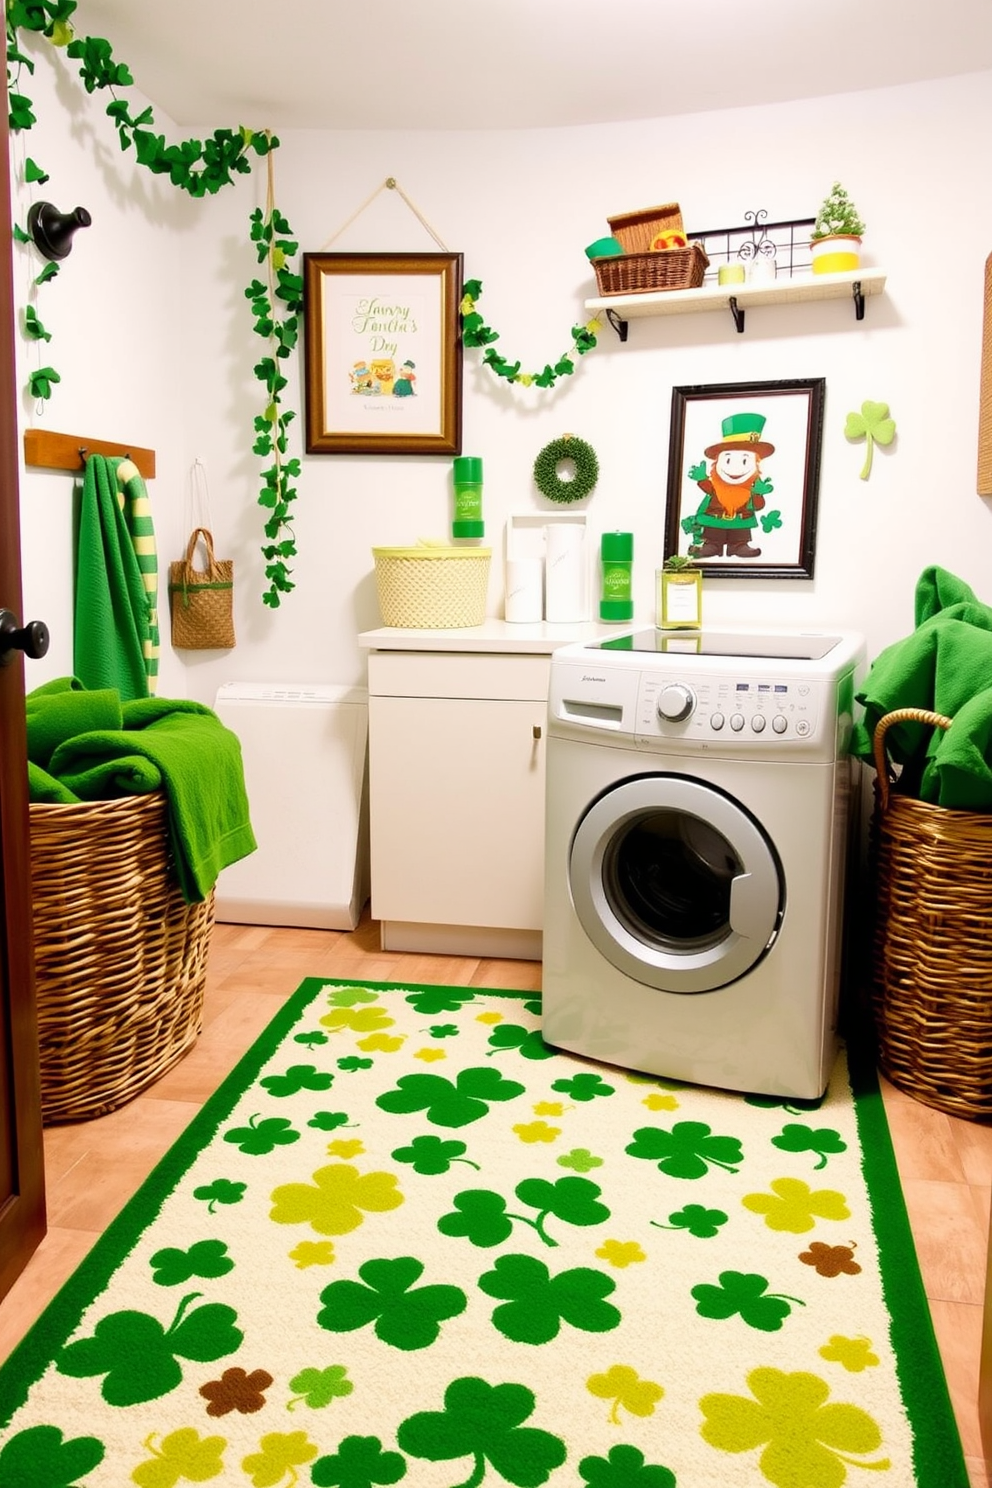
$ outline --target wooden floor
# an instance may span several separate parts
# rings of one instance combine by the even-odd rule
[[[378,949],[378,927],[366,917],[354,933],[217,925],[212,948],[202,1036],[186,1058],[149,1090],[118,1111],[94,1121],[48,1128],[45,1139],[49,1229],[46,1239],[0,1308],[0,1360],[7,1354],[165,1150],[306,975],[322,975],[376,981],[403,981],[530,990],[540,987],[540,963],[383,952]],[[976,1409],[992,1177],[992,1128],[938,1113],[883,1085],[889,1120],[923,1275],[960,1429],[973,1488],[989,1488]]]

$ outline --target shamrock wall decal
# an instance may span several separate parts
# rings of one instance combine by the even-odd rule
[[[890,411],[887,403],[868,401],[863,402],[860,413],[851,412],[847,416],[845,426],[845,437],[851,440],[865,438],[867,445],[865,461],[860,474],[861,480],[867,480],[871,471],[874,443],[878,443],[884,446],[891,444],[896,434],[896,425],[889,415]]]

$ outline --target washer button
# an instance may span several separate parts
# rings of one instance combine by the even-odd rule
[[[755,714],[751,720],[751,727],[753,732],[760,733],[764,731],[766,721],[764,715],[760,714]]]
[[[782,714],[773,715],[772,724],[773,731],[778,734],[782,734],[787,731],[788,723],[786,717]]]
[[[801,737],[805,737],[811,732],[811,725],[809,721],[805,719],[799,719],[796,725],[796,733]]]
[[[738,713],[731,716],[730,721],[731,729],[735,732],[739,732],[743,729],[745,721],[742,714]]]
[[[716,712],[711,715],[710,723],[711,728],[715,731],[719,731],[724,727],[725,721],[724,715],[720,712]]]

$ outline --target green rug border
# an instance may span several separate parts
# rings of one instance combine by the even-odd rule
[[[939,1483],[942,1488],[969,1488],[969,1478],[917,1258],[870,1041],[854,1037],[847,1040],[848,1065],[867,1188],[882,1265],[882,1288],[889,1311],[898,1378],[913,1431],[914,1463],[920,1488]],[[8,1425],[51,1360],[77,1326],[83,1311],[108,1285],[121,1258],[157,1216],[163,1204],[200,1152],[215,1136],[245,1090],[306,1009],[326,988],[355,986],[380,991],[429,991],[448,984],[319,977],[305,978],[170,1147],[0,1367],[0,1430]],[[522,991],[477,986],[452,989],[523,1002],[541,998],[540,990]]]
[[[939,1484],[941,1488],[970,1488],[969,1476],[913,1239],[879,1081],[873,1040],[856,1036],[846,1040],[847,1060],[870,1208],[880,1257],[883,1294],[889,1311],[897,1374],[912,1428],[916,1476],[922,1488]]]

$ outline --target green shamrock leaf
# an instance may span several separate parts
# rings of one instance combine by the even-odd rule
[[[434,1024],[429,1029],[430,1036],[435,1039],[442,1039],[456,1035],[460,1032],[456,1024]]]
[[[541,1488],[552,1472],[566,1460],[565,1442],[550,1432],[521,1424],[533,1413],[537,1398],[525,1385],[510,1383],[491,1384],[476,1376],[454,1379],[445,1390],[443,1412],[421,1411],[400,1422],[396,1442],[405,1453],[434,1462],[470,1457],[474,1467],[462,1488],[477,1488],[485,1478],[487,1461],[501,1478],[518,1488]]]
[[[345,988],[337,988],[328,995],[328,1005],[333,1007],[350,1008],[362,1003],[373,1003],[378,1001],[378,994],[364,987],[347,987]]]
[[[346,1056],[337,1060],[337,1066],[341,1071],[348,1072],[357,1072],[361,1070],[371,1068],[373,1064],[373,1060],[356,1056]]]
[[[826,1128],[815,1129],[796,1123],[785,1124],[781,1133],[772,1139],[772,1144],[783,1151],[799,1153],[808,1151],[818,1153],[821,1160],[814,1165],[814,1171],[826,1167],[828,1154],[837,1154],[847,1150],[847,1145],[836,1130]]]
[[[280,1098],[291,1097],[305,1090],[320,1091],[327,1090],[333,1082],[334,1077],[332,1073],[318,1071],[315,1066],[311,1065],[292,1065],[282,1074],[263,1077],[259,1082],[273,1097]]]
[[[764,1447],[757,1465],[764,1479],[776,1488],[791,1488],[800,1481],[808,1488],[839,1488],[846,1480],[849,1465],[883,1472],[891,1466],[888,1459],[852,1462],[852,1455],[863,1457],[879,1449],[883,1437],[877,1422],[858,1406],[840,1402],[828,1403],[830,1391],[826,1381],[808,1372],[787,1373],[771,1367],[758,1367],[746,1377],[753,1398],[715,1393],[704,1395],[699,1404],[706,1418],[700,1429],[702,1437],[714,1448],[735,1454]]]
[[[52,339],[51,334],[40,320],[33,306],[29,305],[24,310],[24,326],[25,334],[32,339],[48,341]]]
[[[193,1196],[199,1200],[208,1202],[209,1213],[215,1212],[214,1206],[219,1203],[228,1204],[235,1204],[241,1201],[247,1188],[245,1183],[222,1179],[218,1179],[208,1186],[201,1186],[193,1191]]]
[[[453,1162],[462,1162],[478,1170],[479,1165],[461,1155],[466,1151],[466,1144],[457,1140],[445,1141],[439,1137],[429,1134],[415,1137],[409,1146],[395,1149],[391,1155],[395,1160],[412,1165],[415,1172],[424,1175],[436,1175],[448,1172]]]
[[[105,1446],[95,1437],[85,1436],[65,1439],[61,1430],[51,1425],[38,1425],[19,1432],[8,1440],[0,1450],[0,1488],[23,1488],[27,1483],[41,1488],[69,1488],[92,1471],[104,1460]]]
[[[334,1365],[321,1370],[313,1367],[303,1369],[289,1381],[289,1389],[294,1392],[294,1398],[288,1402],[287,1409],[291,1410],[302,1401],[312,1409],[322,1408],[332,1403],[334,1399],[349,1396],[353,1391],[354,1385],[347,1377],[346,1366]]]
[[[615,1281],[598,1270],[582,1267],[571,1268],[553,1277],[544,1263],[529,1255],[509,1254],[498,1257],[494,1269],[479,1278],[478,1285],[486,1294],[503,1300],[504,1304],[495,1309],[491,1321],[504,1336],[518,1343],[545,1344],[558,1335],[562,1321],[587,1332],[606,1332],[618,1326],[621,1318],[620,1310],[603,1300],[615,1290]]]
[[[516,1050],[522,1057],[532,1060],[541,1060],[555,1057],[557,1051],[546,1044],[538,1030],[529,1030],[521,1025],[503,1024],[494,1029],[489,1038],[490,1049],[494,1052],[511,1049]]]
[[[438,1221],[438,1229],[444,1234],[454,1237],[465,1237],[476,1247],[492,1247],[504,1241],[512,1232],[514,1216],[506,1215],[506,1200],[495,1192],[484,1190],[467,1190],[457,1194],[453,1201],[457,1212],[445,1214]]]
[[[394,1025],[395,1021],[383,1006],[349,1008],[337,1007],[320,1019],[321,1024],[333,1033],[347,1030],[356,1034],[366,1034],[381,1031]]]
[[[874,443],[887,447],[895,437],[896,425],[889,415],[890,411],[887,404],[868,400],[862,403],[860,414],[852,412],[847,414],[844,431],[846,439],[855,440],[862,438],[866,439],[866,458],[859,476],[863,480],[868,480],[871,471]]]
[[[670,1131],[653,1127],[644,1127],[635,1131],[633,1140],[625,1150],[630,1156],[658,1162],[659,1170],[669,1176],[686,1179],[697,1179],[706,1175],[709,1164],[735,1173],[744,1159],[740,1141],[736,1137],[714,1135],[707,1123],[684,1121],[675,1124]]]
[[[610,1448],[607,1458],[588,1456],[580,1460],[577,1471],[589,1488],[676,1488],[676,1478],[668,1468],[658,1465],[646,1465],[643,1453],[633,1446],[618,1444]]]
[[[379,1437],[351,1435],[343,1439],[339,1445],[337,1453],[321,1457],[314,1463],[310,1473],[315,1488],[374,1488],[378,1485],[391,1485],[399,1481],[406,1474],[406,1463],[399,1453],[384,1450]]]
[[[777,509],[769,512],[762,513],[759,518],[760,524],[764,533],[769,534],[783,526],[780,510]]]
[[[577,1148],[557,1158],[558,1165],[572,1169],[578,1173],[585,1173],[603,1165],[603,1159],[595,1156],[587,1149]]]
[[[171,1286],[183,1284],[194,1277],[215,1279],[234,1269],[234,1263],[229,1257],[227,1244],[221,1240],[209,1239],[193,1243],[187,1250],[168,1247],[160,1250],[152,1255],[150,1262],[153,1269],[153,1281],[160,1286]]]
[[[738,1313],[750,1327],[768,1332],[780,1330],[783,1321],[792,1311],[790,1304],[805,1305],[800,1299],[766,1292],[769,1284],[766,1278],[756,1274],[725,1271],[719,1274],[719,1286],[700,1284],[691,1288],[691,1294],[697,1303],[697,1311],[701,1317],[724,1320]]]
[[[199,1362],[211,1362],[237,1350],[244,1335],[234,1324],[237,1314],[230,1306],[211,1304],[187,1310],[200,1294],[195,1292],[184,1297],[168,1330],[153,1316],[130,1309],[105,1316],[96,1326],[93,1336],[69,1343],[55,1359],[58,1372],[76,1378],[106,1375],[100,1390],[108,1405],[132,1406],[165,1395],[181,1383],[182,1373],[176,1356]]]
[[[289,1145],[299,1140],[300,1135],[286,1118],[269,1118],[261,1121],[257,1114],[250,1117],[248,1127],[234,1128],[224,1134],[224,1140],[236,1145],[247,1155],[268,1155],[281,1146]]]
[[[572,1077],[559,1079],[552,1083],[552,1089],[569,1095],[571,1099],[580,1102],[588,1102],[598,1097],[606,1098],[615,1093],[615,1087],[609,1085],[597,1074],[582,1073]]]
[[[399,1077],[396,1090],[388,1091],[376,1099],[377,1106],[390,1113],[407,1114],[424,1111],[433,1124],[448,1127],[460,1127],[488,1115],[488,1102],[510,1100],[526,1091],[523,1085],[505,1078],[492,1067],[470,1067],[459,1072],[455,1083],[435,1074],[412,1074]]]
[[[31,373],[29,379],[29,386],[32,396],[38,399],[50,399],[53,384],[60,382],[60,375],[51,367],[44,367]]]
[[[328,1036],[320,1030],[312,1030],[294,1036],[294,1041],[303,1045],[308,1048],[314,1048],[327,1044],[329,1040]]]
[[[356,1125],[356,1123],[350,1123],[347,1113],[319,1111],[307,1122],[308,1126],[321,1130],[330,1131],[343,1127],[348,1127]]]
[[[465,1293],[456,1287],[443,1284],[413,1287],[424,1271],[423,1263],[413,1257],[405,1256],[393,1260],[373,1259],[358,1267],[362,1283],[346,1279],[331,1283],[321,1294],[322,1309],[317,1316],[317,1324],[333,1332],[351,1332],[375,1322],[375,1333],[384,1343],[408,1351],[424,1348],[434,1343],[439,1335],[441,1322],[463,1312],[467,1304]]]
[[[291,1484],[299,1481],[295,1469],[313,1461],[318,1456],[319,1448],[309,1440],[304,1430],[287,1433],[271,1432],[262,1436],[260,1443],[261,1450],[245,1457],[241,1464],[243,1470],[250,1478],[253,1488],[275,1488],[286,1481],[288,1474]]]
[[[684,1229],[697,1238],[711,1238],[717,1234],[720,1227],[728,1221],[729,1216],[723,1211],[716,1209],[709,1209],[697,1204],[691,1204],[669,1215],[667,1224],[649,1221],[655,1227],[666,1229]]]
[[[405,1000],[421,1015],[432,1016],[447,1012],[456,1013],[466,1004],[475,1001],[475,992],[465,989],[430,987],[421,989],[408,995]]]
[[[168,1434],[155,1446],[155,1432],[144,1443],[145,1449],[153,1454],[150,1460],[141,1463],[132,1471],[131,1480],[140,1488],[172,1488],[182,1479],[192,1482],[204,1482],[219,1475],[223,1470],[222,1452],[227,1442],[222,1436],[201,1437],[195,1428],[182,1428]]]
[[[500,1243],[510,1235],[514,1219],[531,1225],[546,1245],[554,1247],[559,1243],[545,1231],[544,1221],[550,1215],[577,1226],[588,1226],[603,1222],[611,1211],[597,1200],[601,1189],[589,1180],[577,1177],[566,1177],[552,1182],[542,1179],[526,1179],[516,1186],[515,1193],[521,1202],[540,1211],[536,1219],[506,1212],[505,1200],[489,1190],[463,1190],[453,1199],[458,1213],[445,1214],[437,1223],[441,1232],[453,1236],[464,1236],[477,1246],[489,1247]]]

